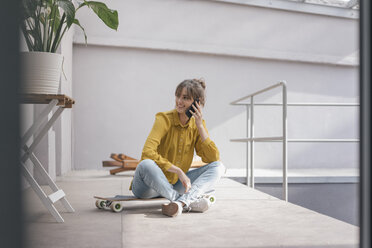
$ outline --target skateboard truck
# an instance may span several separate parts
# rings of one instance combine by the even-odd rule
[[[111,210],[115,212],[121,212],[123,209],[123,205],[119,202],[115,201],[103,200],[98,200],[100,199],[96,200],[96,207],[99,209]]]

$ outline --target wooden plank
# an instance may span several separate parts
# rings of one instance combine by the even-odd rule
[[[114,169],[110,170],[110,174],[112,175],[116,175],[114,174],[125,171],[135,170],[139,162],[135,163],[135,165],[125,164],[125,160],[124,162],[124,165],[121,167]],[[199,168],[205,165],[207,165],[206,164],[200,161],[200,162],[197,161],[191,165],[191,168]],[[116,161],[115,161],[111,161],[115,163],[121,163]],[[103,161],[106,162],[112,162],[110,161]],[[132,162],[134,162],[133,160]]]
[[[124,156],[124,160],[133,160],[140,161],[136,159],[131,157],[124,154],[120,154],[118,155],[123,155]]]
[[[134,170],[130,168],[125,168],[121,167],[119,168],[118,168],[110,170],[110,174],[112,175],[116,175],[114,174],[125,171]]]
[[[109,161],[102,161],[103,168],[104,167],[120,167],[115,169],[110,170],[110,174],[114,175],[117,173],[124,171],[135,170],[140,161],[124,154],[116,154],[119,156],[125,159],[121,162],[115,160]],[[191,165],[191,168],[199,168],[207,164],[201,161],[193,161]]]
[[[58,99],[58,104],[56,105],[66,108],[72,108],[72,106],[75,102],[72,98],[63,94],[21,94],[20,93],[19,98],[21,104],[27,104],[25,103],[32,104],[47,104],[54,99]]]
[[[103,168],[104,167],[122,167],[129,168],[134,170],[137,166],[139,162],[138,160],[125,160],[121,162],[115,161],[102,161]]]
[[[122,162],[114,161],[102,161],[102,166],[105,167],[122,167],[123,165],[123,163]]]
[[[137,160],[124,160],[123,162],[123,166],[126,168],[131,168],[135,169],[139,163],[141,161]]]

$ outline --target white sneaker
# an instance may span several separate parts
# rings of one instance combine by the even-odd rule
[[[183,210],[182,203],[177,201],[167,204],[163,204],[162,207],[162,212],[163,214],[171,217],[175,217],[181,214]]]
[[[191,208],[191,212],[204,212],[208,210],[210,206],[210,202],[207,198],[203,197],[200,197],[195,201],[191,203],[190,203],[189,207]]]

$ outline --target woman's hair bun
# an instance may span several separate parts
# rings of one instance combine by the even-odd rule
[[[199,83],[202,87],[204,90],[206,87],[206,86],[204,78],[200,78],[198,79],[192,79],[195,81]]]

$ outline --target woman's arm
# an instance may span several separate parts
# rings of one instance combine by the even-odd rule
[[[200,137],[197,138],[196,147],[195,146],[197,155],[201,157],[203,162],[209,163],[215,161],[219,160],[219,152],[215,144],[214,143],[209,137],[208,131],[203,120],[202,115],[202,110],[201,106],[197,103],[196,102],[196,107],[193,105],[194,110],[193,115],[195,119],[195,123],[198,129]]]
[[[201,137],[201,140],[202,142],[206,140],[209,136],[203,125],[202,110],[202,109],[198,102],[196,102],[196,108],[193,104],[192,107],[194,108],[194,112],[191,111],[195,119],[195,123],[198,129],[199,133]]]
[[[171,124],[169,120],[165,114],[160,112],[156,114],[155,119],[155,123],[154,121],[153,127],[144,145],[142,152],[141,160],[146,159],[150,159],[154,161],[164,172],[170,168],[172,164],[166,158],[161,156],[158,152],[157,149],[160,144],[162,139],[167,133],[169,129]]]
[[[190,180],[184,172],[178,167],[174,165],[172,165],[168,170],[169,172],[176,173],[178,175],[179,179],[185,188],[185,193],[187,193],[191,187],[191,182]]]
[[[209,136],[202,123],[201,125],[197,125],[198,130],[201,137],[202,142],[206,140]]]

